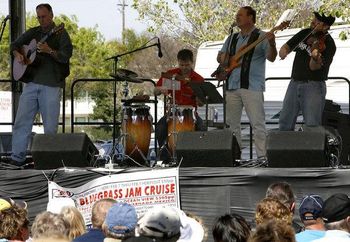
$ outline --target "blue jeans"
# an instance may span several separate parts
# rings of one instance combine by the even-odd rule
[[[301,110],[303,116],[304,122],[306,126],[318,126],[322,124],[322,114],[324,109],[325,103],[326,89],[326,85],[324,81],[300,81],[292,80],[289,84],[283,103],[283,106],[280,114],[279,123],[279,129],[282,131],[294,131],[298,115]]]
[[[60,111],[61,87],[51,87],[30,82],[24,85],[23,92],[20,97],[18,109],[13,129],[12,148],[12,153],[11,158],[19,163],[24,163],[26,157],[26,153],[29,141],[30,141],[33,124],[35,117],[38,112],[40,113],[43,121],[44,129],[45,134],[55,134],[57,131]]]

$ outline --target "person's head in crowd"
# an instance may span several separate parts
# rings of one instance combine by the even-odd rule
[[[349,197],[345,194],[339,193],[337,193],[328,198],[324,203],[323,206],[322,218],[323,218],[327,230],[342,230],[350,233],[350,201]]]
[[[67,206],[62,208],[61,213],[63,217],[69,224],[69,239],[73,240],[75,238],[85,233],[86,229],[86,227],[84,219],[80,211],[75,207],[69,206]]]
[[[116,203],[115,199],[107,198],[106,199],[102,199],[94,203],[93,207],[92,208],[91,220],[93,228],[95,228],[102,229],[102,225],[106,217],[106,215],[108,211],[112,206],[112,205]]]
[[[134,206],[127,203],[118,202],[112,205],[108,211],[104,222],[102,226],[102,229],[107,238],[122,239],[126,239],[135,236],[135,228],[138,220],[136,211]]]
[[[26,241],[29,237],[29,221],[27,217],[27,210],[24,208],[18,207],[17,205],[13,205],[5,209],[3,205],[0,211],[0,238],[10,240]]]
[[[9,208],[16,205],[18,207],[25,209],[27,209],[27,203],[24,201],[16,201],[12,199],[9,197],[0,197],[0,211],[4,210],[5,209]]]
[[[248,240],[251,230],[251,229],[249,225],[243,217],[237,214],[231,213],[233,214],[226,214],[217,218],[214,224],[212,232],[214,240],[214,242],[245,242]]]
[[[274,198],[278,200],[284,204],[285,206],[289,208],[292,213],[294,213],[295,207],[295,197],[292,188],[290,184],[286,182],[277,182],[272,184],[268,187],[268,188],[266,192],[266,197]]]
[[[139,220],[137,224],[137,228],[136,228],[138,235],[152,238],[156,241],[161,241],[165,242],[177,241],[180,237],[180,231],[181,223],[179,213],[175,208],[163,206],[157,206],[147,211]]]
[[[291,211],[281,202],[275,198],[271,198],[267,197],[269,198],[265,198],[258,203],[256,209],[255,218],[257,226],[258,225],[272,219],[275,220],[283,221],[288,224],[291,225],[292,223],[293,215]]]
[[[58,214],[60,214],[62,209],[67,206],[76,207],[75,203],[73,199],[68,197],[62,197],[60,198],[55,198],[50,200],[47,205],[47,211]]]
[[[69,223],[65,220],[61,214],[57,214],[46,211],[45,212],[39,213],[36,217],[32,225],[31,230],[33,241],[44,240],[48,241],[52,239],[63,240],[69,240]]]
[[[250,239],[249,237],[248,242],[295,242],[295,235],[294,231],[292,227],[286,223],[282,221],[273,220],[269,220],[257,226],[256,230],[252,233]]]
[[[180,209],[176,209],[179,215],[181,224],[180,227],[180,236],[177,242],[202,242],[206,237],[206,233],[205,228],[203,225],[203,223],[199,217],[191,213],[186,213]]]
[[[309,229],[314,230],[312,229],[321,230],[325,230],[324,225],[324,223],[322,219],[322,210],[324,201],[323,200],[319,195],[315,195],[313,194],[311,195],[307,195],[303,197],[300,203],[299,210],[299,214],[300,218],[304,225],[306,229]]]

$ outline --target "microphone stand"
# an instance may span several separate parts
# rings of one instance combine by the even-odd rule
[[[113,160],[115,156],[115,151],[116,145],[115,141],[116,137],[116,101],[117,97],[116,90],[116,79],[114,79],[113,88],[113,127],[112,140],[113,138],[112,145],[112,151],[111,155],[112,159],[110,160]],[[113,75],[114,77],[118,76],[117,74],[118,66],[118,62],[120,57],[139,51],[145,49],[155,46],[158,46],[158,43],[138,48],[131,51],[126,52],[121,54],[110,57],[105,59],[105,61],[112,60],[114,60],[113,65]],[[127,147],[123,147],[124,149]],[[125,117],[121,118],[124,119],[124,118]]]
[[[8,18],[6,18],[2,21],[1,26],[0,41],[1,42],[3,36],[4,30],[5,29]]]

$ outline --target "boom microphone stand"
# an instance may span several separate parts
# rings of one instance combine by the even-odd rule
[[[113,72],[112,76],[115,78],[119,76],[118,73],[118,62],[120,57],[131,54],[132,53],[155,46],[159,47],[158,46],[158,43],[154,43],[154,44],[138,48],[131,51],[126,52],[121,54],[110,57],[104,60],[106,61],[110,60],[114,60],[113,65]],[[115,149],[116,145],[115,141],[116,137],[116,97],[117,99],[116,90],[116,84],[117,80],[115,79],[114,78],[113,89],[113,107],[114,105],[113,112],[113,130],[112,139],[113,137],[112,150],[111,157],[113,157],[114,159],[115,153]]]

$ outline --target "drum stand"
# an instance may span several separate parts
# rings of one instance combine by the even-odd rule
[[[130,156],[135,152],[138,152],[147,165],[149,163],[148,162],[147,158],[139,148],[133,136],[128,134],[127,131],[126,125],[127,125],[128,116],[126,112],[126,107],[128,106],[123,105],[123,110],[122,115],[123,119],[122,122],[122,133],[117,139],[117,143],[121,142],[123,146],[124,151],[122,155],[121,163],[123,164],[126,160],[131,160],[131,161],[139,166],[143,166],[143,165],[139,163],[134,159]],[[127,140],[131,139],[132,144],[133,142],[134,147],[130,154],[126,154]],[[128,86],[128,82],[126,80],[123,86],[124,86],[123,93],[124,97],[128,97],[127,96],[129,92]]]
[[[177,164],[176,145],[178,131],[177,133],[176,128],[176,109],[175,96],[176,84],[175,75],[173,75],[171,80],[172,90],[172,103],[170,106],[171,113],[172,119],[172,130],[168,136],[169,139],[172,135],[173,140],[172,153],[172,155],[169,150],[168,142],[167,139],[160,149],[159,154],[160,155],[164,149],[167,151],[168,155],[171,155],[171,159],[170,163],[173,164]]]

